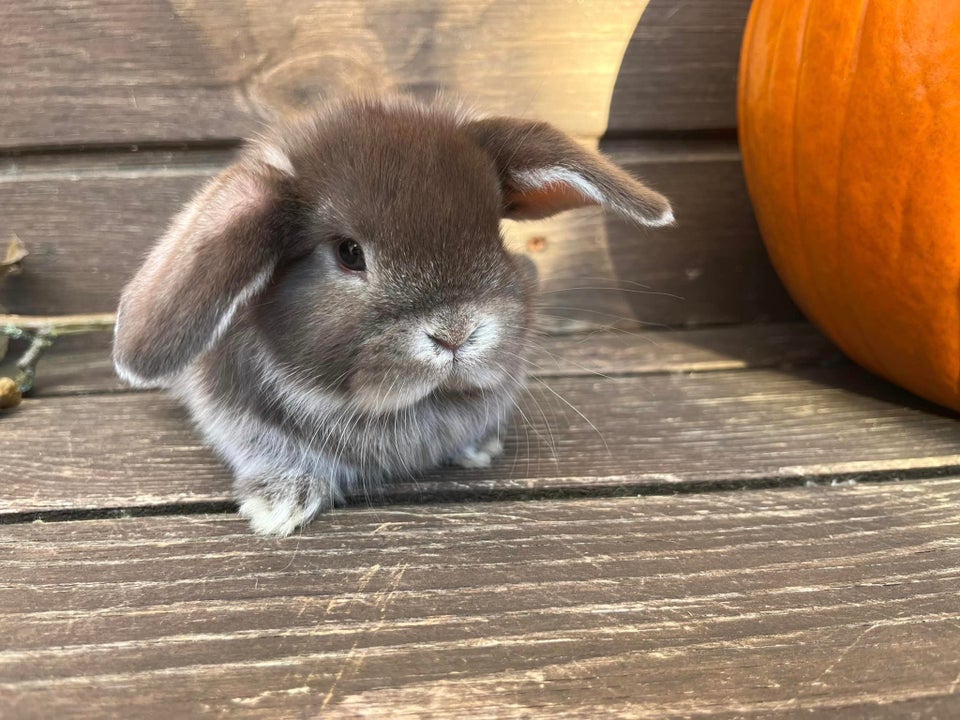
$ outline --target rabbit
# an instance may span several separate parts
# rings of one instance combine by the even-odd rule
[[[534,318],[537,273],[529,258],[506,251],[500,231],[501,218],[536,219],[579,206],[601,205],[636,223],[658,227],[674,222],[669,200],[547,123],[504,117],[486,117],[445,102],[425,103],[401,97],[344,97],[299,119],[279,123],[243,148],[237,160],[212,180],[182,210],[122,292],[115,325],[113,357],[118,376],[133,386],[166,388],[185,405],[202,436],[232,470],[239,511],[258,535],[285,536],[343,500],[347,494],[372,487],[383,479],[447,463],[483,468],[502,452],[503,432],[525,377],[525,357]]]

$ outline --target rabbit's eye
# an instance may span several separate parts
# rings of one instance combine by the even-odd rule
[[[337,254],[339,262],[345,269],[358,272],[366,269],[364,254],[362,249],[358,243],[350,239],[345,239],[340,241],[337,247]]]

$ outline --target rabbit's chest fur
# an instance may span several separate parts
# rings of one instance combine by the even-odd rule
[[[256,338],[245,335],[239,348],[237,338],[223,342],[193,363],[178,382],[179,394],[208,443],[229,463],[238,476],[272,477],[303,476],[334,483],[345,493],[366,481],[408,474],[447,462],[482,465],[473,454],[479,446],[498,447],[522,382],[492,391],[456,393],[439,390],[407,408],[376,414],[362,409],[341,394],[323,390],[293,378],[263,352],[250,352]]]

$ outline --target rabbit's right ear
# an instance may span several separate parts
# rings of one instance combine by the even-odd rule
[[[133,385],[147,386],[160,384],[184,368],[194,357],[218,339],[238,309],[265,287],[290,238],[282,192],[287,176],[276,166],[247,157],[213,179],[175,219],[121,295],[117,316],[113,358],[118,374]]]
[[[570,209],[591,205],[603,206],[640,225],[658,227],[674,224],[673,212],[668,199],[633,177],[598,153],[583,148],[565,133],[546,123],[506,117],[489,117],[468,122],[464,128],[489,155],[493,161],[500,179],[504,198],[504,216],[513,219],[539,219]]]

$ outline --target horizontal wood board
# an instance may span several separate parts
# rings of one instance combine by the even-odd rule
[[[686,143],[646,142],[610,143],[609,155],[671,197],[679,221],[677,228],[637,229],[592,209],[567,213],[545,222],[505,224],[512,249],[529,253],[541,270],[545,327],[596,327],[643,322],[657,327],[798,319],[800,314],[788,298],[766,256],[744,186],[736,147],[723,143],[690,141]],[[230,152],[97,154],[91,158],[8,160],[0,179],[0,239],[17,235],[30,251],[21,273],[0,283],[0,305],[24,314],[113,311],[120,291],[175,212],[207,178],[229,161]]]
[[[607,130],[609,136],[628,136],[650,131],[728,130],[737,126],[736,94],[741,41],[752,0],[651,0],[624,53],[611,97]]]
[[[669,492],[727,486],[743,487],[838,480],[909,477],[920,473],[943,474],[960,470],[957,418],[890,386],[852,365],[614,377],[566,376],[533,380],[507,435],[505,456],[486,470],[440,469],[385,485],[382,500],[498,498],[561,493]],[[225,502],[229,497],[229,474],[199,442],[183,411],[165,396],[147,392],[31,399],[1,418],[5,459],[0,471],[0,513],[10,515],[57,510],[160,507],[185,503]]]
[[[464,96],[489,111],[545,118],[578,135],[596,139],[608,128],[619,133],[735,127],[735,93],[739,45],[750,0],[653,0],[648,4],[615,0],[527,2],[455,0],[441,3],[413,0],[379,3],[302,0],[167,0],[123,0],[107,3],[72,0],[10,0],[0,5],[0,23],[7,39],[0,47],[0,67],[15,69],[0,76],[0,149],[135,143],[212,142],[246,136],[273,113],[288,113],[343,91],[393,88],[429,97],[442,90]]]
[[[400,507],[345,510],[298,536],[275,542],[256,539],[237,518],[214,515],[0,526],[0,707],[8,717],[180,717],[208,715],[239,717],[445,717],[510,718],[954,717],[960,707],[960,604],[959,480],[849,488],[816,488],[691,496]]]

